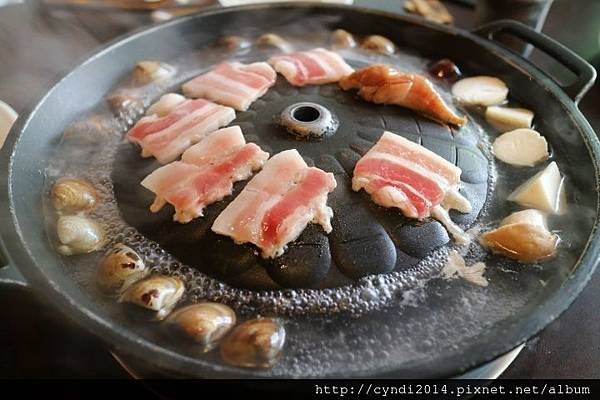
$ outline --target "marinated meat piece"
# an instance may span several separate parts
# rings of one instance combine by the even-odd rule
[[[428,80],[421,75],[403,73],[388,65],[377,64],[360,69],[338,82],[343,90],[358,89],[358,94],[366,100],[379,104],[394,104],[420,112],[436,120],[460,126],[466,122],[466,118],[456,115],[445,103],[439,94]]]

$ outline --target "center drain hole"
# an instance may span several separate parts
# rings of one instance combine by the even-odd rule
[[[318,120],[321,115],[320,111],[314,107],[308,106],[301,106],[293,111],[292,115],[295,120],[302,122],[312,122]]]

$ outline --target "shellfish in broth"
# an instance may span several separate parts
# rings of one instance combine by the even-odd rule
[[[99,266],[97,276],[98,285],[104,292],[112,294],[119,293],[126,289],[132,284],[147,276],[149,271],[141,257],[131,248],[123,244],[116,244],[105,256],[102,260]]]
[[[229,336],[225,338],[221,345],[221,356],[226,363],[236,366],[250,368],[268,368],[272,366],[280,355],[285,342],[286,333],[284,327],[278,320],[270,318],[260,318],[247,321],[235,328]]]
[[[156,319],[161,320],[167,316],[182,297],[185,291],[185,286],[181,279],[176,277],[155,275],[131,285],[128,289],[124,291],[119,300],[121,302],[131,303],[156,312]]]
[[[200,345],[203,351],[208,351],[214,348],[236,323],[236,316],[234,311],[229,307],[223,304],[209,302],[205,302],[184,307],[173,312],[166,320],[170,327],[182,333]]]

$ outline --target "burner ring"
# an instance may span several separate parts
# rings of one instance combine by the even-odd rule
[[[281,125],[290,133],[295,136],[302,139],[321,139],[334,134],[339,126],[339,122],[332,112],[325,107],[319,104],[311,102],[300,102],[287,106],[276,120]]]

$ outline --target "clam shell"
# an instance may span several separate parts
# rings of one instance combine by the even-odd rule
[[[383,54],[392,54],[396,52],[396,47],[394,43],[390,40],[385,37],[378,35],[369,35],[361,44],[361,48],[374,51]]]
[[[100,263],[97,275],[97,281],[101,289],[107,293],[120,293],[132,284],[148,275],[149,271],[141,257],[131,248],[123,244],[116,244],[105,256]]]
[[[168,64],[156,61],[147,61],[141,61],[136,64],[132,73],[132,77],[135,84],[140,85],[150,84],[153,81],[157,81],[171,77],[175,71],[174,67]]]
[[[352,48],[356,47],[357,44],[352,34],[342,29],[337,29],[332,33],[331,40],[331,44],[334,49]]]
[[[228,364],[240,367],[253,368],[268,368],[272,366],[280,355],[285,342],[285,338],[286,334],[283,326],[278,320],[269,318],[260,318],[247,321],[236,327],[232,332],[221,344],[220,351],[222,359]]]
[[[95,222],[85,217],[74,215],[72,216],[60,216],[57,222],[57,235],[61,244],[58,248],[59,252],[64,255],[69,255],[89,253],[100,249],[107,242],[102,228]]]
[[[262,35],[256,39],[256,44],[259,46],[269,47],[273,47],[287,53],[292,51],[293,49],[290,43],[277,34],[267,33]]]
[[[57,211],[66,212],[75,212],[92,210],[97,205],[98,199],[98,195],[96,190],[88,181],[78,178],[60,178],[54,185],[51,191],[51,200],[54,207]]]
[[[120,302],[128,302],[157,312],[156,318],[160,320],[167,316],[184,294],[185,290],[184,283],[178,277],[164,276],[156,275],[135,283],[125,290],[119,299]]]
[[[208,302],[190,305],[174,311],[165,321],[173,328],[181,332],[202,346],[203,351],[208,351],[215,347],[222,338],[229,332],[236,322],[236,316],[234,311],[229,307],[223,304]]]

